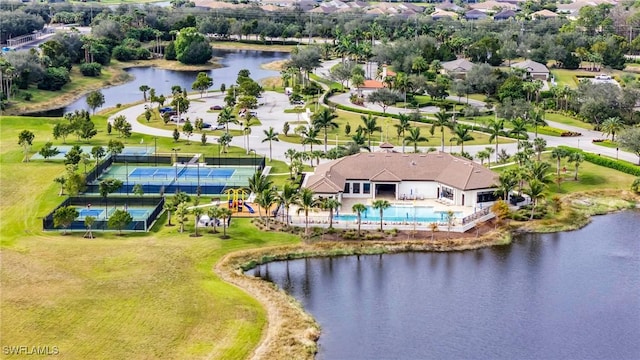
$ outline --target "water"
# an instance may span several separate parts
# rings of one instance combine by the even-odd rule
[[[439,222],[446,221],[446,211],[435,211],[433,207],[417,206],[397,206],[395,205],[383,210],[383,220],[394,221],[414,221],[414,216],[416,221],[421,222]],[[366,206],[366,211],[361,214],[362,221],[368,220],[371,221],[380,221],[379,209],[374,209],[370,206]],[[336,220],[353,221],[357,220],[357,216],[353,214],[336,216]],[[454,212],[455,217],[458,219],[462,218],[462,212]]]
[[[142,92],[138,89],[142,84],[156,89],[156,94],[171,95],[171,86],[178,85],[191,91],[191,86],[200,71],[176,71],[161,69],[153,67],[129,68],[126,71],[135,78],[133,81],[100,90],[106,99],[103,108],[116,106],[116,104],[125,104],[142,99]],[[272,76],[279,76],[279,71],[260,69],[260,65],[274,61],[288,59],[290,54],[283,52],[260,51],[250,50],[229,50],[213,49],[213,56],[219,58],[219,63],[225,67],[207,71],[214,81],[212,89],[218,89],[223,82],[227,87],[235,83],[239,70],[248,69],[253,79],[257,81]],[[44,112],[29,114],[36,116],[60,116],[67,112],[84,109],[89,110],[85,95],[68,106]]]
[[[637,232],[640,227],[640,210],[595,217],[592,224],[581,230],[564,233],[521,236],[512,245],[457,253],[410,253],[389,255],[309,259],[268,264],[249,271],[277,284],[298,299],[322,326],[318,359],[639,359],[640,354],[640,245]]]

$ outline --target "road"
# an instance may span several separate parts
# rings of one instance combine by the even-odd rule
[[[295,122],[304,120],[303,115],[284,113],[285,109],[291,108],[286,95],[270,91],[266,91],[260,101],[261,105],[257,110],[261,125],[252,127],[249,137],[249,147],[245,143],[245,136],[234,136],[231,145],[255,150],[259,154],[269,157],[269,142],[263,143],[264,131],[272,127],[281,134],[284,122]],[[551,127],[582,133],[580,137],[559,137],[538,135],[546,140],[549,147],[564,145],[579,148],[585,151],[625,160],[636,164],[639,158],[634,154],[625,151],[594,145],[591,140],[604,138],[602,133],[553,122],[547,121]],[[224,105],[223,95],[217,92],[207,95],[200,100],[200,95],[191,95],[190,99],[203,101],[192,101],[189,111],[184,115],[194,121],[196,117],[200,117],[209,123],[216,124],[218,115],[206,112],[212,105]],[[119,115],[124,115],[132,125],[132,131],[138,133],[161,137],[172,137],[173,129],[160,129],[148,126],[134,120],[145,111],[143,103],[123,110],[113,115],[110,120]],[[285,161],[285,152],[291,148],[303,150],[302,145],[279,142],[272,142],[273,158],[279,160]],[[359,108],[349,102],[349,93],[332,96],[331,101],[355,108]],[[489,146],[496,148],[495,145],[465,145],[465,151],[473,155]],[[340,60],[325,62],[316,72],[319,76],[327,77],[328,69]],[[505,149],[509,154],[513,154],[518,150],[515,143],[499,145],[499,149]],[[403,108],[389,107],[386,112],[391,114],[406,113],[412,111]],[[380,106],[366,103],[363,109],[381,111]],[[445,151],[460,152],[460,146],[445,146]],[[191,141],[200,141],[201,133],[193,133]],[[217,143],[217,137],[208,134],[208,143]],[[484,106],[484,102],[473,100],[475,106]],[[231,125],[230,129],[241,129],[240,125]],[[435,109],[427,108],[425,113],[434,112]],[[329,141],[328,149],[333,147],[333,141]],[[427,147],[421,147],[420,151],[426,151]],[[528,137],[533,138],[534,134],[530,133]],[[456,101],[458,97],[449,97]],[[292,124],[291,130],[297,126]]]

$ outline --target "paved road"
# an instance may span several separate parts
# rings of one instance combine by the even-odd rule
[[[261,105],[257,111],[261,125],[252,127],[252,133],[249,137],[249,147],[245,143],[245,136],[234,136],[232,145],[244,148],[254,149],[258,154],[269,156],[269,142],[261,143],[264,136],[263,130],[267,130],[271,125],[277,131],[281,133],[284,122],[304,121],[303,115],[283,113],[285,109],[291,108],[286,95],[267,91],[260,100]],[[622,159],[635,163],[639,160],[636,155],[623,151],[599,146],[592,144],[592,140],[604,137],[602,133],[583,129],[554,122],[548,121],[550,126],[570,131],[583,133],[580,137],[567,137],[539,136],[546,140],[549,147],[564,145],[580,148],[586,151],[615,158],[617,156]],[[224,104],[223,95],[217,92],[200,99],[199,95],[190,96],[191,99],[203,101],[192,101],[189,111],[185,115],[193,121],[196,117],[201,117],[208,123],[217,124],[217,114],[206,113],[210,106]],[[157,129],[138,122],[134,120],[144,112],[144,103],[123,110],[112,116],[124,115],[132,125],[132,131],[159,137],[172,137],[172,129]],[[273,159],[286,160],[284,154],[290,148],[304,150],[301,145],[282,142],[272,142]],[[325,63],[315,71],[320,76],[326,77],[331,67],[341,60],[337,59]],[[349,103],[349,94],[339,94],[331,98],[332,101],[356,108],[359,107]],[[465,145],[465,151],[473,155],[489,146],[496,146],[495,145]],[[498,145],[500,149],[505,148],[509,154],[515,154],[517,145],[513,144]],[[408,113],[410,110],[400,108],[390,107],[386,113]],[[366,103],[363,109],[381,111],[380,106]],[[459,152],[460,148],[456,146],[445,146],[445,151]],[[200,141],[201,133],[193,133],[191,141]],[[208,143],[217,143],[217,136],[208,136]],[[483,102],[473,100],[475,106],[484,106]],[[232,129],[241,129],[240,125],[230,125]],[[329,148],[333,147],[335,143],[330,140]],[[421,147],[422,152],[428,147]],[[291,125],[292,130],[296,125]],[[458,97],[452,97],[455,101]],[[535,136],[531,133],[530,138]]]

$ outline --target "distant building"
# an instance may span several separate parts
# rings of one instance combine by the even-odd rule
[[[493,12],[498,12],[502,10],[518,10],[517,6],[511,3],[505,2],[500,2],[492,0],[489,0],[484,2],[472,4],[469,4],[469,8],[480,11],[484,13]]]
[[[467,72],[473,68],[474,64],[468,60],[463,58],[455,60],[441,63],[442,68],[442,72],[451,76],[455,78],[461,78],[465,77]]]
[[[456,19],[458,18],[458,14],[454,12],[450,11],[443,10],[437,9],[437,10],[433,12],[430,16],[435,20],[444,19]]]
[[[514,68],[518,68],[526,70],[528,76],[534,79],[544,80],[548,80],[550,73],[546,65],[530,60],[525,60],[527,61],[512,64],[511,67]]]
[[[493,18],[495,20],[505,20],[514,19],[516,16],[516,12],[513,10],[504,10],[494,15]]]
[[[535,19],[539,19],[541,18],[545,19],[552,18],[557,18],[559,15],[547,9],[543,9],[543,10],[538,11],[531,14],[531,17]]]
[[[464,14],[465,19],[468,20],[482,20],[487,18],[488,16],[486,13],[480,10],[473,9],[468,11]]]

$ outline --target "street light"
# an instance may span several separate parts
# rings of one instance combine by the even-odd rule
[[[173,164],[175,168],[175,181],[177,181],[178,176],[178,172],[177,165],[178,157],[177,152],[180,151],[180,148],[172,148],[171,151],[173,152],[174,156],[174,164]]]
[[[251,154],[249,153],[253,152],[253,158],[254,172],[257,172],[257,168],[256,157],[257,156],[256,151],[255,149],[250,149],[248,153]]]
[[[618,160],[618,155],[619,149],[620,148],[616,147],[616,160]]]

